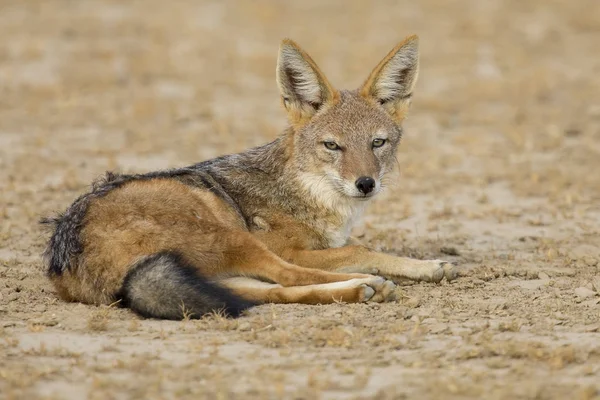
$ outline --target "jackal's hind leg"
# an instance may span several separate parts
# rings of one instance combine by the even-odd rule
[[[249,278],[236,277],[220,280],[219,285],[224,286],[245,299],[257,303],[290,303],[313,304],[329,304],[341,301],[351,303],[371,301],[372,302],[383,302],[395,300],[395,284],[380,277],[371,277],[363,279],[354,279],[338,282],[312,285],[283,287],[279,284],[268,283]]]

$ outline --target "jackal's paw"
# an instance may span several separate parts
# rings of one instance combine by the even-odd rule
[[[361,302],[366,302],[370,300],[374,295],[375,294],[375,290],[369,286],[365,284],[360,284],[360,289],[358,301]]]
[[[390,280],[386,280],[381,286],[380,290],[376,292],[373,296],[369,301],[374,302],[385,302],[392,301],[396,300],[395,292],[396,286],[394,282]]]
[[[444,277],[449,281],[456,279],[457,275],[456,269],[454,265],[448,262],[440,260],[426,260],[422,261],[421,268],[421,273],[419,278],[424,281],[429,282],[439,283]]]
[[[391,281],[379,276],[373,276],[365,279],[360,279],[361,283],[361,287],[363,287],[363,293],[359,301],[383,302],[390,301],[395,299],[395,284]]]
[[[458,276],[458,271],[455,265],[451,263],[447,262],[443,262],[444,274],[445,278],[449,281],[455,280]]]

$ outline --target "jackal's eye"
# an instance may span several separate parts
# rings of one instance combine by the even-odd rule
[[[337,143],[329,141],[325,141],[327,142],[323,142],[324,146],[329,150],[340,150],[340,146]]]
[[[374,139],[372,143],[372,147],[374,148],[378,148],[383,146],[386,142],[386,139]]]

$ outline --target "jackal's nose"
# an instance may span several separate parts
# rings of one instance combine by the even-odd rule
[[[373,178],[364,176],[358,178],[355,183],[356,186],[360,192],[366,195],[367,194],[371,192],[372,192],[375,187],[375,181]]]

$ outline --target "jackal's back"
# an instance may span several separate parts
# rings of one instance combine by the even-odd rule
[[[90,192],[79,197],[64,213],[53,219],[45,221],[55,226],[45,254],[48,267],[48,274],[63,299],[98,304],[108,304],[118,300],[138,306],[140,314],[171,318],[181,317],[181,310],[174,306],[173,299],[185,299],[186,304],[195,302],[194,313],[199,314],[221,307],[233,314],[244,308],[244,302],[208,281],[214,267],[219,264],[218,256],[210,250],[218,241],[213,232],[226,229],[244,230],[245,222],[226,195],[219,195],[219,187],[213,182],[209,189],[210,176],[193,167],[141,175],[108,175],[94,184]],[[160,309],[153,308],[152,304],[166,306]],[[154,287],[164,290],[143,290]],[[198,292],[196,298],[189,294]]]

